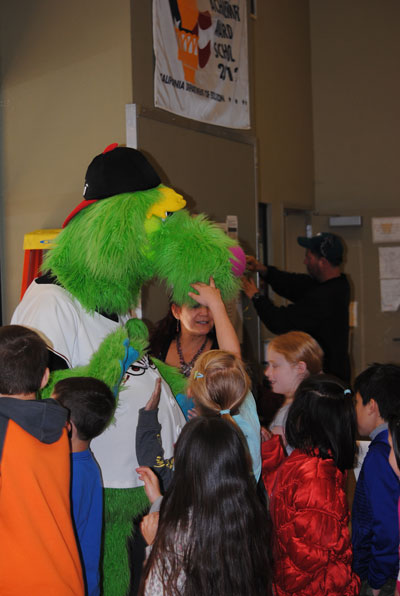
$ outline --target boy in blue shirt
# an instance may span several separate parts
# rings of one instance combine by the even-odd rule
[[[103,488],[100,470],[89,448],[91,440],[102,433],[110,421],[115,408],[115,398],[107,385],[98,379],[87,377],[71,377],[60,381],[55,385],[52,397],[58,400],[70,413],[71,471],[71,502],[74,523],[81,554],[87,592],[88,596],[100,596],[100,576],[99,572],[103,516]]]
[[[359,435],[371,437],[371,443],[361,469],[355,492],[352,513],[353,568],[362,580],[361,595],[384,596],[393,595],[399,567],[399,530],[397,505],[400,494],[400,484],[388,461],[390,449],[388,441],[388,419],[400,406],[400,367],[392,364],[373,364],[355,379],[354,391],[356,396],[356,412]]]

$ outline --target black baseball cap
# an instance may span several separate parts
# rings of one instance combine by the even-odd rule
[[[83,193],[84,199],[68,216],[63,225],[64,228],[74,216],[86,207],[100,200],[124,193],[130,193],[138,191],[144,191],[155,188],[161,184],[160,178],[147,159],[139,150],[127,147],[120,147],[116,142],[107,147],[103,152],[95,157],[88,167],[85,178],[85,184]]]
[[[310,238],[306,237],[298,237],[297,240],[299,245],[307,249],[308,249],[319,257],[324,257],[333,265],[339,265],[343,259],[343,252],[344,250],[342,241],[337,235],[330,233],[320,233]]]

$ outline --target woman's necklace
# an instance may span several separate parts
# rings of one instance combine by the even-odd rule
[[[192,359],[189,363],[185,362],[182,351],[180,340],[180,333],[176,337],[176,343],[180,364],[180,369],[182,373],[185,377],[189,377],[194,364],[199,355],[204,351],[206,345],[208,340],[208,336],[206,335],[204,342],[195,354]]]

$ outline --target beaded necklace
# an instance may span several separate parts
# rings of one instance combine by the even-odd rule
[[[176,337],[176,343],[180,364],[180,369],[182,373],[185,377],[189,377],[194,364],[199,355],[204,351],[206,345],[208,340],[208,336],[206,335],[204,342],[195,354],[190,362],[185,362],[182,351],[180,340],[180,333]]]

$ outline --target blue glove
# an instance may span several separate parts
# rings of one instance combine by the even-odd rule
[[[122,380],[130,365],[137,360],[139,356],[139,352],[130,345],[130,341],[127,337],[123,343],[125,350],[123,360],[119,360],[120,367],[121,369],[121,373],[118,381],[113,390],[114,395],[117,396],[119,386]]]
[[[194,402],[192,398],[188,398],[186,394],[180,393],[176,395],[176,399],[184,415],[186,420],[189,420],[188,415],[188,411],[194,408],[195,406]]]

